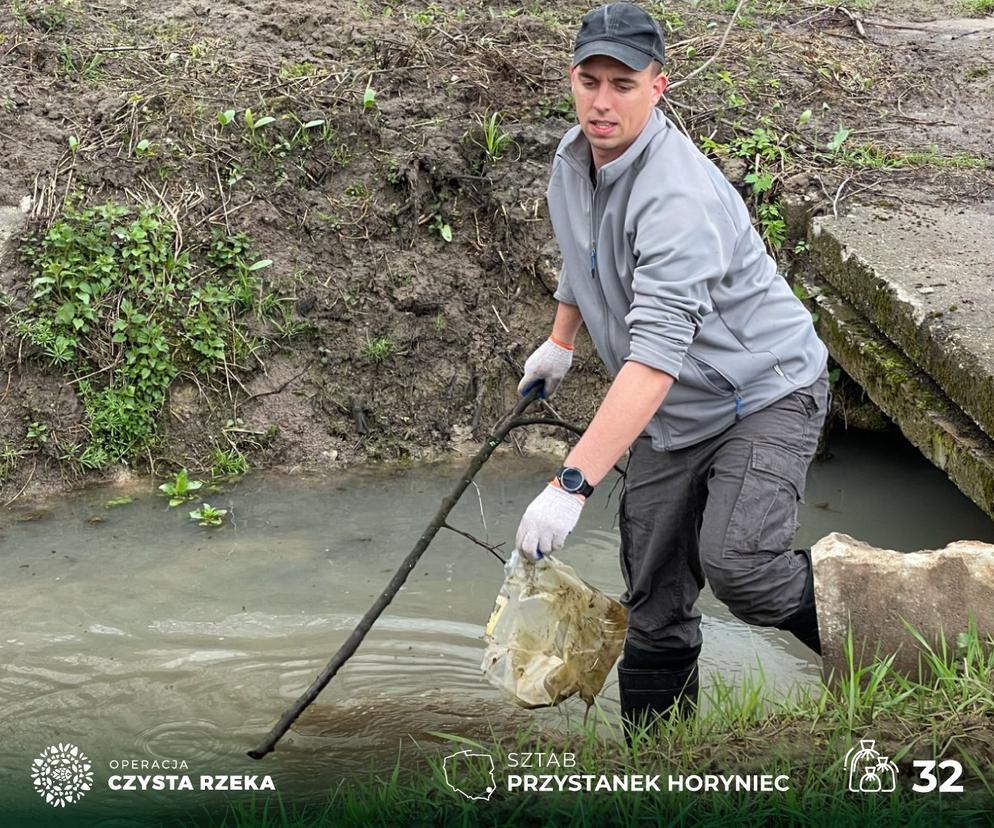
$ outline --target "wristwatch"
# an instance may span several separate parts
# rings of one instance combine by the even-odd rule
[[[578,494],[588,498],[593,493],[594,487],[588,483],[583,472],[579,468],[563,466],[556,473],[555,478],[563,490],[573,494]]]

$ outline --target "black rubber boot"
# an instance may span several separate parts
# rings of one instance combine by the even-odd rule
[[[686,717],[696,709],[699,687],[699,674],[696,662],[691,666],[682,670],[630,669],[619,663],[618,670],[622,717],[627,742],[631,745],[636,730],[662,718],[674,716]]]
[[[821,648],[814,594],[813,569],[810,550],[796,550],[805,556],[808,566],[807,578],[800,606],[796,612],[784,622],[777,628],[790,632],[802,642],[816,653],[821,655]]]

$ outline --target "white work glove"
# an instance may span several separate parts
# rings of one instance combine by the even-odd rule
[[[541,558],[543,553],[549,553],[561,549],[566,538],[576,525],[584,504],[584,499],[569,493],[550,483],[531,503],[526,510],[520,522],[516,535],[516,547],[524,555],[533,561]]]
[[[529,356],[524,365],[524,375],[518,386],[518,393],[524,397],[536,383],[544,383],[538,398],[550,398],[569,369],[572,361],[573,350],[556,344],[550,337]]]

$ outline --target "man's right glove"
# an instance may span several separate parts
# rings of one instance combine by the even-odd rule
[[[550,337],[529,356],[524,365],[524,375],[518,386],[518,392],[524,397],[537,382],[544,386],[539,396],[545,398],[551,397],[569,369],[572,361],[573,351],[571,347],[565,347],[559,344]]]
[[[516,548],[528,558],[534,561],[542,558],[543,554],[549,554],[562,548],[567,537],[576,526],[585,502],[583,497],[566,492],[555,483],[549,483],[531,503],[526,510],[519,524],[516,535]]]

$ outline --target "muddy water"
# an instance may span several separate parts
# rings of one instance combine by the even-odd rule
[[[202,529],[186,518],[187,509],[168,509],[150,486],[133,492],[133,503],[109,509],[104,503],[121,491],[93,489],[39,511],[23,508],[0,516],[0,796],[33,797],[27,767],[42,748],[60,741],[78,744],[95,763],[98,785],[85,803],[94,814],[112,817],[120,800],[105,789],[113,760],[184,760],[192,773],[272,773],[282,792],[325,790],[346,774],[394,762],[398,750],[437,743],[436,730],[489,741],[489,727],[503,734],[531,724],[552,730],[568,729],[582,717],[583,704],[570,702],[558,710],[529,713],[506,705],[480,675],[481,633],[503,574],[492,555],[453,533],[441,533],[363,646],[276,753],[258,764],[244,756],[336,650],[393,572],[458,476],[460,465],[446,465],[401,472],[363,472],[316,478],[255,475],[206,500],[230,511],[224,529]],[[844,531],[875,544],[911,551],[965,537],[994,541],[994,525],[905,444],[874,438],[836,440],[833,458],[812,468],[798,543],[808,544],[829,531]],[[743,626],[707,593],[702,599],[706,642],[702,660],[705,682],[717,671],[731,680],[758,669],[781,691],[818,679],[817,661],[786,634]],[[522,511],[548,476],[551,460],[493,459],[464,496],[450,522],[492,543],[509,540]],[[614,522],[616,503],[603,485],[589,504],[564,556],[589,580],[614,595],[621,590]],[[189,794],[133,794],[171,806],[190,802]],[[617,711],[617,688],[612,674],[602,701],[607,711]]]

